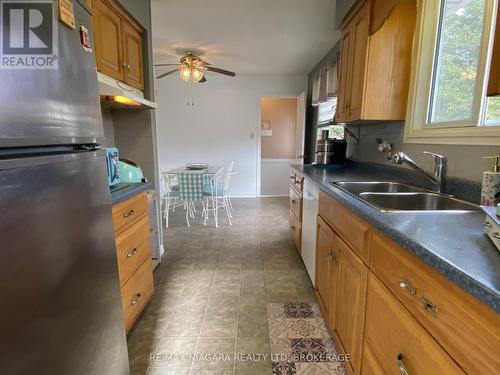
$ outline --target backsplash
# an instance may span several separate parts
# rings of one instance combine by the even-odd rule
[[[395,166],[399,168],[410,169],[408,166],[397,166],[387,159],[385,154],[378,152],[377,147],[376,139],[381,138],[389,143],[394,143],[394,152],[403,151],[420,165],[432,172],[434,165],[432,158],[422,154],[424,150],[439,153],[445,155],[448,159],[448,177],[453,177],[462,180],[467,180],[481,184],[482,176],[482,172],[488,169],[491,162],[487,160],[482,160],[482,156],[496,155],[500,155],[500,146],[443,145],[407,144],[403,144],[404,126],[404,122],[393,122],[391,123],[386,123],[363,125],[351,125],[349,128],[357,135],[359,127],[360,142],[358,145],[351,137],[349,142],[348,155],[352,156],[352,160]]]

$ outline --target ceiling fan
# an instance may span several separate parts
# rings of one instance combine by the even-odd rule
[[[155,64],[156,67],[176,66],[176,68],[160,75],[155,78],[160,79],[173,73],[178,71],[182,79],[187,82],[191,79],[195,82],[203,83],[207,81],[204,71],[208,71],[233,77],[236,75],[234,72],[214,67],[209,63],[204,61],[199,57],[195,55],[190,51],[186,51],[186,54],[180,59],[180,63],[174,64]]]

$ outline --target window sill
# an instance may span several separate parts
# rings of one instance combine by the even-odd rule
[[[404,143],[425,144],[443,144],[466,145],[500,146],[500,126],[489,127],[450,128],[430,129],[405,129]]]

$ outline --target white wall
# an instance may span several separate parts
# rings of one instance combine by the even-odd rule
[[[262,97],[297,96],[306,88],[306,75],[249,75],[232,78],[209,74],[207,83],[195,85],[194,106],[187,106],[187,85],[175,74],[166,78],[156,81],[157,101],[160,107],[157,111],[158,144],[160,169],[166,170],[192,162],[204,161],[212,164],[227,165],[233,160],[239,173],[233,177],[230,194],[234,196],[257,196],[257,167],[259,162],[260,101]],[[254,132],[254,138],[249,136]]]

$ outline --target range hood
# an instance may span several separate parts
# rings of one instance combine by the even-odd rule
[[[154,109],[159,108],[157,104],[148,100],[144,99],[144,95],[141,91],[126,84],[104,74],[97,72],[98,80],[98,88],[102,103],[105,108],[150,109]]]

